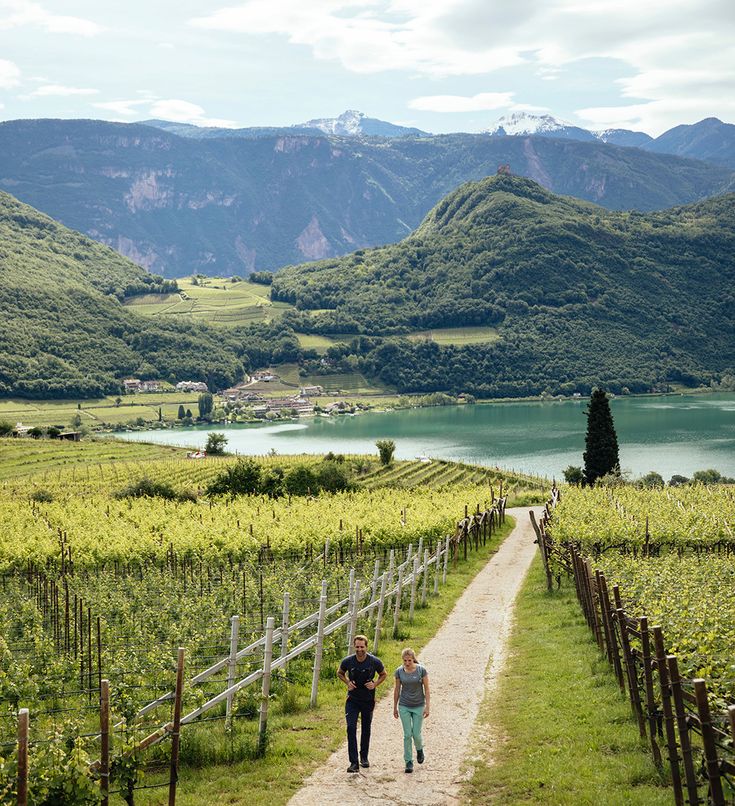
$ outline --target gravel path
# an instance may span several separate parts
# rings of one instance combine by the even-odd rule
[[[312,774],[289,802],[289,806],[348,806],[359,803],[428,806],[460,803],[458,795],[466,760],[471,754],[471,732],[485,691],[494,686],[503,662],[513,603],[536,549],[527,507],[507,510],[516,520],[517,525],[485,567],[467,588],[438,632],[418,656],[430,674],[432,695],[431,716],[424,722],[425,764],[415,766],[413,775],[404,774],[401,722],[392,717],[392,695],[385,696],[377,703],[373,720],[370,757],[371,767],[356,774],[345,773],[348,762],[346,743]],[[384,685],[392,685],[393,669],[388,669],[389,676]]]

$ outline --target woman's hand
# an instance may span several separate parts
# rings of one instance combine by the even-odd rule
[[[394,708],[393,715],[395,719],[398,719],[399,717],[399,713],[397,708]]]
[[[424,709],[423,713],[423,717],[427,719],[430,715],[430,710],[428,706]]]

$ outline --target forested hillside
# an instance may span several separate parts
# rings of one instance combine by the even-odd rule
[[[111,250],[67,228],[0,191],[0,393],[31,397],[90,397],[120,391],[120,379],[132,374],[142,378],[201,379],[216,387],[227,386],[241,376],[244,361],[249,362],[246,347],[254,352],[256,359],[267,360],[280,341],[265,327],[253,332],[247,343],[235,332],[227,337],[189,321],[160,323],[131,314],[118,301],[126,294],[170,290],[171,283],[149,274]]]
[[[609,208],[651,210],[695,201],[725,190],[732,181],[731,169],[686,159],[605,144],[533,137],[490,137],[486,135],[457,134],[426,137],[360,138],[293,131],[252,138],[229,136],[194,139],[148,126],[85,120],[19,120],[0,124],[0,188],[67,225],[111,247],[147,269],[170,278],[201,272],[213,276],[244,275],[255,269],[273,270],[291,263],[343,255],[363,247],[396,242],[410,233],[435,203],[462,183],[494,174],[500,164],[508,164],[514,174],[528,176],[553,191],[592,201]]]
[[[275,275],[272,297],[293,303],[305,312],[286,315],[286,320],[301,331],[362,334],[352,347],[362,369],[401,389],[467,391],[487,395],[572,391],[603,382],[612,388],[642,390],[662,381],[700,382],[735,365],[735,262],[735,195],[726,195],[694,205],[655,213],[613,212],[569,198],[555,196],[528,179],[501,175],[466,184],[437,204],[414,234],[399,244],[357,252],[345,258],[287,268]],[[383,334],[466,324],[498,326],[501,340],[492,345],[456,348],[406,342],[382,343],[374,338]]]

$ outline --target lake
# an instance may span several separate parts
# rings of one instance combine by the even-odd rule
[[[228,451],[246,455],[262,455],[274,450],[280,454],[303,453],[376,453],[375,441],[384,437],[396,441],[396,458],[409,459],[421,455],[469,462],[559,478],[567,465],[583,465],[586,399],[578,400],[525,402],[506,402],[368,413],[355,416],[319,417],[292,423],[196,427],[121,433],[120,438],[181,446],[204,447],[209,430],[226,434]],[[690,476],[695,470],[715,468],[725,475],[735,477],[735,393],[717,393],[702,395],[619,397],[610,401],[619,443],[622,469],[638,476],[654,469],[667,480],[674,474]]]

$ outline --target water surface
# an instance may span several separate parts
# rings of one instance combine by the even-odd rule
[[[262,455],[274,450],[281,454],[302,453],[376,453],[375,440],[388,437],[396,442],[396,457],[404,459],[424,455],[500,467],[557,478],[568,465],[581,465],[586,425],[586,400],[495,403],[370,413],[354,416],[308,418],[296,423],[199,427],[124,433],[121,438],[203,448],[210,430],[226,434],[229,451],[249,455]],[[675,473],[690,476],[695,470],[712,468],[735,478],[735,393],[720,393],[703,395],[623,397],[610,401],[619,442],[622,468],[637,477],[653,469],[667,479]]]

